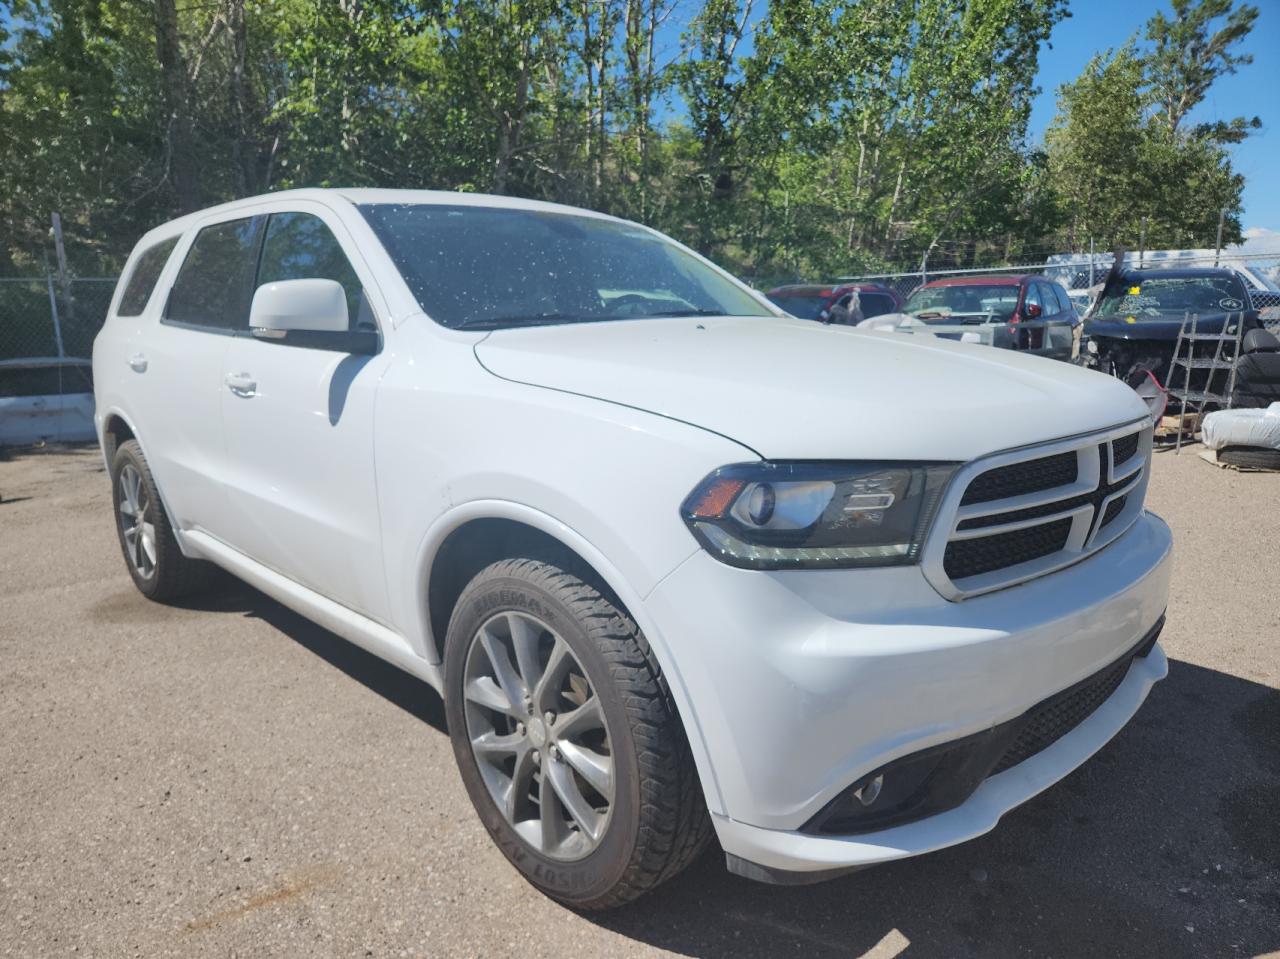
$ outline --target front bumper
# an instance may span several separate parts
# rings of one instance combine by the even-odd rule
[[[684,717],[704,746],[704,778],[720,841],[729,857],[770,870],[820,874],[922,853],[971,838],[991,829],[1001,815],[1075,769],[1124,725],[1168,668],[1159,646],[1135,661],[1113,694],[1080,725],[1031,758],[989,777],[959,806],[920,820],[857,836],[816,835],[799,831],[854,782],[894,760],[1001,725],[1098,671],[1135,647],[1162,616],[1168,594],[1171,537],[1166,524],[1146,513],[1117,541],[1072,567],[1019,586],[957,603],[942,599],[915,568],[767,573],[732,569],[699,552],[664,580],[646,599],[646,607],[665,640],[695,715]]]

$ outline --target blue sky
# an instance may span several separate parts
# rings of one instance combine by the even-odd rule
[[[1276,127],[1280,114],[1276,107],[1280,84],[1280,5],[1273,0],[1252,0],[1262,10],[1253,30],[1240,49],[1253,55],[1255,61],[1232,76],[1220,79],[1191,117],[1194,122],[1245,116],[1260,116],[1263,127],[1233,149],[1233,164],[1246,178],[1242,227],[1261,227],[1280,231],[1280,133]],[[1041,48],[1038,84],[1043,90],[1034,104],[1029,134],[1037,142],[1056,112],[1056,89],[1075,78],[1094,53],[1119,45],[1139,31],[1156,10],[1171,11],[1170,3],[1147,0],[1073,0],[1070,6],[1072,16],[1056,26],[1051,37],[1051,47]]]

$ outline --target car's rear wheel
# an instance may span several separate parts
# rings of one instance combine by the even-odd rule
[[[582,909],[608,908],[633,900],[687,866],[704,846],[711,829],[685,736],[667,688],[643,636],[630,618],[584,577],[535,559],[512,559],[493,564],[473,578],[455,605],[446,640],[446,707],[454,752],[466,787],[484,825],[505,855],[530,882],[552,897]]]
[[[128,570],[139,591],[149,598],[158,601],[172,600],[207,588],[216,571],[210,564],[186,557],[181,552],[160,499],[156,485],[137,441],[131,439],[119,445],[112,462],[112,490],[118,537]]]

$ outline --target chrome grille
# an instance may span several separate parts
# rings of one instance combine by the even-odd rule
[[[972,463],[961,470],[939,509],[938,520],[921,556],[925,574],[944,596],[957,600],[1027,581],[1078,561],[1121,535],[1142,512],[1151,446],[1150,423],[1132,423],[1114,429],[996,455]]]

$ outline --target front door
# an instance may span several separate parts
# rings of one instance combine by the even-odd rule
[[[374,469],[373,424],[376,387],[386,364],[386,354],[358,355],[249,337],[235,336],[224,359],[225,383],[222,406],[233,528],[227,541],[255,560],[345,606],[379,621],[388,616]],[[266,227],[256,285],[291,279],[320,278],[337,280],[347,292],[350,328],[376,328],[362,281],[333,231],[341,225],[327,223],[318,212],[272,213]]]

